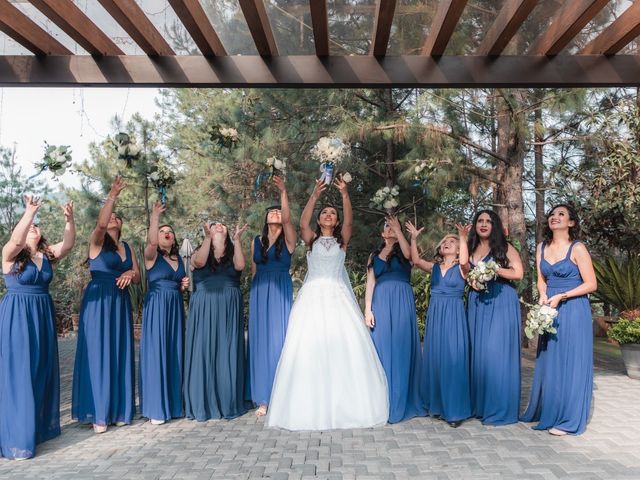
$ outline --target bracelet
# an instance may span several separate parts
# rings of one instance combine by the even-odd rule
[[[105,202],[110,200],[115,202],[116,201],[116,197],[114,197],[110,195],[109,194],[105,200]]]
[[[567,294],[568,293],[564,292],[560,294],[561,298],[561,302],[562,300],[563,302],[567,300],[568,298]]]

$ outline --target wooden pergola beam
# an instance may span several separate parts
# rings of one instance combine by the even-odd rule
[[[437,11],[432,23],[430,31],[421,50],[421,55],[434,56],[441,56],[443,55],[465,7],[468,0],[440,0]]]
[[[560,9],[552,19],[550,25],[543,35],[541,35],[528,52],[529,55],[545,55],[549,56],[559,54],[569,43],[607,4],[609,0],[572,0],[566,2],[564,7]]]
[[[133,0],[97,0],[125,31],[147,55],[155,56],[168,55],[176,55],[173,50],[153,24],[148,18],[138,4]]]
[[[74,4],[72,0],[29,0],[32,5],[39,10],[70,37],[90,54],[95,55],[124,55],[123,51],[101,30]]]
[[[258,52],[262,56],[278,56],[278,50],[263,0],[238,0],[244,16]]]
[[[327,0],[309,0],[313,31],[316,55],[320,57],[329,56],[329,51],[328,17]]]
[[[37,55],[71,55],[72,52],[41,28],[7,0],[0,0],[0,30],[27,49]]]
[[[624,48],[640,34],[640,2],[636,1],[626,10],[609,26],[597,37],[587,44],[579,54],[595,54],[614,55]]]
[[[198,47],[203,55],[212,56],[221,56],[228,55],[214,28],[198,0],[168,0],[170,4]]]
[[[518,30],[534,8],[539,2],[539,0],[506,0],[497,16],[477,50],[476,55],[486,56],[484,55],[495,56],[500,55]]]
[[[374,26],[374,31],[372,45],[372,54],[375,56],[382,56],[386,55],[390,36],[394,13],[396,8],[397,0],[379,0],[377,5]]]
[[[273,57],[247,56],[208,57],[200,56],[166,56],[162,57],[136,56],[99,57],[85,56],[50,56],[42,57],[19,55],[0,57],[0,86],[30,86],[159,87],[198,87],[227,88],[258,87],[383,88],[395,87],[402,88],[460,88],[477,87],[548,88],[640,86],[640,55],[617,55],[609,57],[601,55],[567,56],[503,56],[493,57],[463,56],[424,57],[415,55],[378,57],[372,56],[332,56],[320,58],[315,55]]]

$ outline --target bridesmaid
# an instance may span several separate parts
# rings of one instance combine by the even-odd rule
[[[501,221],[497,214],[490,210],[482,210],[475,215],[467,243],[471,253],[470,264],[463,268],[464,275],[480,261],[494,260],[500,267],[497,272],[498,278],[488,283],[486,290],[480,291],[471,288],[468,298],[468,317],[471,339],[471,395],[472,415],[481,420],[485,425],[504,425],[517,422],[520,398],[520,325],[521,321],[519,299],[515,288],[511,282],[523,279],[523,266],[517,250],[507,242]]]
[[[180,257],[178,244],[172,227],[167,224],[159,225],[159,217],[167,208],[159,201],[153,206],[144,257],[149,287],[144,301],[141,342],[140,347],[140,378],[139,385],[142,416],[149,418],[152,424],[159,425],[170,419],[183,416],[182,387],[182,373],[184,310],[182,292],[190,284]]]
[[[457,428],[463,421],[471,416],[469,373],[470,349],[469,331],[463,297],[465,288],[463,269],[468,264],[468,253],[466,245],[466,235],[470,227],[457,226],[460,237],[453,235],[446,235],[436,247],[435,262],[431,262],[421,259],[417,247],[417,239],[424,228],[418,229],[408,221],[407,228],[411,236],[411,257],[414,265],[423,270],[431,273],[431,292],[426,321],[422,369],[421,394],[428,414],[434,417],[440,417],[452,427]]]
[[[245,413],[244,396],[244,357],[245,349],[242,293],[240,287],[240,277],[245,265],[245,259],[240,242],[242,234],[246,231],[247,225],[236,227],[233,243],[226,224],[216,222],[204,226],[205,239],[192,257],[194,292],[190,300],[186,334],[184,391],[187,417],[201,421],[223,418],[232,419]]]
[[[533,429],[547,430],[553,435],[580,434],[585,431],[592,398],[593,374],[593,341],[591,309],[587,295],[597,289],[597,283],[589,252],[579,240],[580,228],[579,219],[573,207],[563,204],[553,207],[548,215],[543,242],[538,246],[536,258],[540,304],[547,304],[559,311],[554,323],[558,333],[544,335],[539,338],[536,363],[530,399],[522,420],[528,422],[539,422]]]
[[[297,237],[295,229],[292,223],[287,193],[284,181],[280,176],[274,176],[273,180],[280,192],[281,206],[270,207],[267,211],[261,236],[256,237],[252,245],[252,271],[253,277],[250,294],[248,332],[249,336],[248,355],[251,400],[259,407],[255,412],[256,416],[262,416],[266,414],[277,365],[284,342],[293,296],[293,287],[290,273],[291,257],[296,245]]]
[[[411,265],[409,261],[411,254],[410,246],[403,234],[396,216],[387,217],[381,236],[384,241],[369,257],[365,298],[365,322],[372,331],[371,335],[387,379],[389,395],[389,423],[396,423],[417,416],[424,416],[426,412],[422,406],[419,389],[420,367],[420,341],[417,328],[415,300],[410,282],[411,276]]]
[[[36,445],[60,435],[59,396],[60,398],[58,355],[54,306],[48,290],[53,276],[53,264],[65,256],[72,248],[75,242],[75,228],[72,202],[64,205],[65,228],[62,242],[50,246],[33,220],[41,205],[37,199],[26,197],[25,211],[2,250],[2,266],[7,292],[0,302],[0,456],[18,460],[30,458],[35,455]]]
[[[118,196],[126,186],[121,176],[117,176],[99,213],[96,226],[90,237],[88,262],[91,275],[91,280],[85,290],[80,309],[80,320],[74,369],[72,403],[72,417],[82,423],[92,423],[95,433],[104,433],[110,424],[121,426],[132,422],[135,410],[134,397],[134,353],[132,323],[132,309],[128,285],[141,281],[137,261],[133,252],[127,243],[120,240],[123,221],[120,216],[112,212]]]

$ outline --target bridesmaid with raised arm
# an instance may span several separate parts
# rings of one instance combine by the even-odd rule
[[[558,315],[553,323],[558,333],[542,335],[539,339],[536,363],[529,405],[521,418],[526,422],[539,422],[533,429],[546,430],[552,435],[581,434],[585,431],[591,405],[593,382],[593,341],[591,308],[587,295],[597,290],[597,282],[588,249],[579,241],[580,227],[578,215],[572,206],[562,204],[554,206],[547,216],[547,224],[544,231],[544,240],[538,245],[536,259],[538,278],[539,303],[558,309]]]
[[[82,423],[93,423],[94,433],[104,433],[111,424],[121,426],[132,423],[135,410],[134,387],[134,352],[131,302],[128,285],[140,282],[138,263],[130,246],[121,240],[123,219],[114,212],[114,206],[120,193],[126,186],[122,176],[117,176],[99,213],[96,226],[90,236],[88,262],[91,275],[91,280],[85,289],[80,309],[80,320],[74,369],[72,403],[72,417]]]
[[[276,369],[285,338],[290,310],[293,300],[293,287],[290,273],[291,257],[296,245],[297,237],[292,221],[284,178],[274,175],[273,180],[280,192],[280,205],[267,209],[262,234],[254,239],[251,251],[253,276],[250,293],[248,332],[248,357],[251,400],[257,405],[256,416],[264,416],[267,411]]]
[[[421,355],[420,342],[417,326],[414,294],[411,285],[411,249],[395,216],[391,216],[386,219],[382,233],[382,243],[369,257],[365,298],[365,322],[371,330],[371,336],[387,378],[389,398],[389,423],[396,423],[417,416],[424,416],[426,412],[422,405],[419,389]]]
[[[53,264],[69,253],[75,242],[75,228],[72,202],[64,205],[65,228],[62,242],[50,246],[33,220],[41,205],[38,200],[27,196],[24,213],[2,250],[2,268],[7,292],[0,302],[0,456],[11,459],[21,460],[33,457],[38,444],[60,435],[60,417],[59,408],[60,386],[55,316],[53,301],[49,293],[49,285],[53,276]]]
[[[186,418],[202,421],[224,418],[232,419],[245,413],[244,396],[245,353],[243,303],[240,285],[240,277],[246,263],[241,244],[241,238],[248,226],[236,226],[233,243],[227,226],[219,221],[204,226],[205,239],[192,256],[194,291],[190,301],[186,332],[184,386]]]
[[[471,415],[469,374],[470,346],[468,323],[463,299],[465,287],[463,269],[468,263],[468,254],[466,244],[466,236],[470,227],[456,225],[460,236],[446,235],[436,247],[435,262],[426,261],[420,257],[417,247],[417,239],[424,228],[417,229],[411,222],[407,222],[407,229],[411,237],[411,258],[415,266],[431,274],[431,289],[426,321],[422,366],[421,393],[428,415],[445,420],[451,427],[456,428]]]
[[[470,265],[462,268],[465,274],[479,262],[492,260],[498,263],[497,278],[489,282],[485,290],[476,291],[473,284],[468,297],[468,316],[471,339],[471,397],[472,415],[481,420],[485,425],[504,425],[517,422],[520,398],[520,325],[521,321],[519,300],[517,291],[512,282],[523,279],[523,267],[519,254],[515,248],[508,243],[499,216],[491,210],[482,210],[475,215],[467,243],[470,254]]]
[[[182,292],[189,286],[189,280],[179,253],[179,248],[173,228],[168,224],[159,225],[160,215],[166,211],[166,207],[158,200],[153,207],[144,255],[145,267],[147,271],[148,291],[145,297],[143,310],[142,331],[140,346],[140,375],[139,384],[140,404],[142,416],[149,418],[152,425],[160,425],[171,419],[183,416],[182,377],[184,310]]]

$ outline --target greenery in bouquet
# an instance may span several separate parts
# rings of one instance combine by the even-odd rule
[[[45,141],[45,151],[42,160],[35,163],[35,167],[40,170],[32,178],[47,170],[51,172],[56,176],[63,175],[71,164],[72,159],[70,146],[60,146],[48,145]]]
[[[390,213],[399,206],[399,194],[400,190],[398,185],[394,185],[393,187],[386,186],[378,189],[370,200],[370,207],[375,209],[384,210]]]
[[[131,168],[133,161],[139,159],[140,155],[142,151],[142,147],[134,142],[130,135],[124,132],[119,132],[114,138],[115,147],[117,151],[119,160],[125,160],[127,168]]]
[[[557,329],[553,326],[554,321],[558,314],[558,311],[548,305],[531,305],[521,300],[522,303],[529,308],[527,315],[524,332],[526,336],[531,340],[536,334],[541,335],[548,333],[553,334],[557,333]]]
[[[176,174],[165,163],[157,162],[153,171],[148,176],[149,181],[156,187],[162,203],[166,205],[166,197],[167,189],[174,185],[176,182]]]
[[[466,278],[467,283],[473,288],[480,291],[486,290],[489,282],[497,278],[497,270],[499,269],[499,265],[494,260],[490,260],[487,262],[481,261],[471,269]]]

